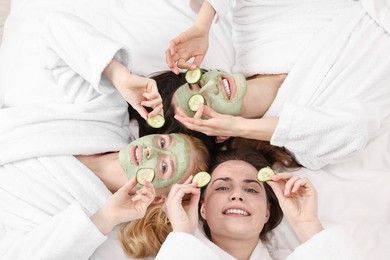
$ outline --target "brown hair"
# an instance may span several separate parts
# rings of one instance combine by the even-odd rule
[[[271,145],[269,141],[263,141],[250,139],[240,138],[231,138],[230,142],[227,144],[228,149],[237,149],[248,148],[253,149],[261,153],[274,168],[280,167],[293,168],[298,168],[302,166],[297,162],[295,160],[292,154],[284,148]]]
[[[151,204],[148,208],[144,217],[140,219],[125,223],[121,225],[118,231],[118,237],[122,245],[122,247],[127,256],[134,258],[140,258],[156,256],[162,244],[165,240],[172,228],[166,215],[162,208],[163,204],[159,203],[157,204]],[[200,171],[207,171],[210,163],[210,155],[208,150],[204,143],[199,139],[193,136],[188,136],[192,143],[195,151],[196,151],[194,160],[195,164],[191,174],[194,174]]]
[[[161,71],[149,76],[151,79],[155,80],[160,94],[162,98],[164,112],[165,124],[160,128],[153,128],[149,126],[146,122],[130,104],[128,108],[130,119],[134,119],[138,122],[139,130],[139,136],[141,137],[150,134],[182,133],[198,137],[200,139],[206,144],[209,150],[216,150],[219,145],[215,141],[215,137],[211,137],[204,134],[200,132],[194,131],[187,128],[181,124],[174,118],[175,114],[175,108],[171,102],[174,94],[177,89],[182,85],[187,83],[185,79],[185,73],[181,73],[177,75],[170,71]],[[149,107],[145,109],[150,110]]]
[[[269,162],[264,154],[260,153],[252,148],[244,147],[234,149],[230,149],[219,153],[216,157],[213,162],[210,170],[211,174],[212,174],[216,167],[220,164],[227,161],[234,160],[238,160],[246,162],[253,166],[257,169],[260,169],[267,166],[271,166],[271,163]],[[266,192],[267,199],[268,205],[269,203],[270,216],[269,220],[265,224],[262,230],[259,235],[259,238],[264,241],[267,241],[266,235],[269,231],[276,227],[281,221],[283,217],[283,213],[280,207],[276,196],[271,187],[266,183],[264,183],[264,187]],[[211,232],[206,220],[202,218],[201,219],[205,233],[211,241]],[[202,194],[201,203],[202,203],[204,197],[207,189],[205,189]]]

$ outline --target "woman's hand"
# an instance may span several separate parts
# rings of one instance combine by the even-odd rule
[[[192,118],[186,115],[180,107],[177,107],[175,117],[179,122],[189,129],[203,133],[209,136],[217,136],[216,142],[222,142],[231,137],[241,137],[258,140],[270,141],[278,123],[278,118],[275,117],[271,118],[264,118],[250,119],[237,116],[226,115],[217,113],[213,109],[206,105],[200,104],[199,108]]]
[[[282,208],[284,215],[302,242],[303,242],[309,239],[314,235],[324,229],[323,228],[317,216],[317,193],[313,186],[307,178],[302,178],[298,176],[294,176],[290,173],[281,173],[274,176],[271,181],[267,182],[274,191],[278,199],[281,208]]]
[[[158,91],[156,82],[152,79],[136,75],[130,73],[124,65],[114,59],[110,63],[106,68],[103,73],[113,84],[124,98],[145,120],[149,117],[152,117],[158,114],[163,114],[162,99]],[[153,109],[148,115],[148,111],[144,107],[149,107]]]
[[[132,191],[137,184],[136,178],[134,177],[109,198],[103,207],[96,212],[91,218],[91,219],[103,234],[108,234],[116,225],[130,221],[142,218],[145,214],[148,207],[153,201],[155,197],[155,190],[153,186],[150,182],[146,182],[144,186],[133,194]]]
[[[221,136],[225,137],[237,136],[241,132],[235,127],[240,123],[242,118],[234,116],[220,114],[216,112],[209,107],[202,104],[200,104],[199,109],[192,118],[186,115],[183,110],[177,106],[175,118],[182,124],[189,129],[196,131],[201,132],[209,136]],[[202,116],[207,118],[209,119],[202,119]]]
[[[172,40],[171,39],[169,47],[166,51],[166,61],[169,67],[175,74],[179,74],[179,69],[189,69],[193,70],[200,66],[208,49],[209,42],[208,36],[209,28],[203,28],[197,25],[194,25]],[[192,58],[194,58],[193,63],[187,61]]]
[[[190,183],[192,179],[191,175],[184,184],[176,184],[172,186],[166,201],[164,205],[164,209],[172,225],[173,231],[180,232],[185,232],[190,234],[194,234],[196,229],[198,225],[198,205],[200,197],[200,189],[196,187],[196,183]],[[190,199],[189,204],[183,205],[183,198],[187,195],[191,195]]]

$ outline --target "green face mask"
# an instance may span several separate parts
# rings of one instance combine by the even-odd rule
[[[192,95],[197,93],[202,95],[206,100],[207,105],[217,112],[223,114],[227,114],[235,116],[240,115],[242,110],[243,98],[245,96],[247,89],[247,84],[245,76],[242,74],[231,74],[218,71],[212,71],[205,73],[202,77],[202,79],[198,85],[192,85],[192,90],[189,84],[184,84],[175,92],[174,97],[176,104],[177,105],[182,108],[187,115],[192,117],[195,113],[188,108],[188,100]]]
[[[191,157],[191,149],[190,144],[182,135],[176,134],[172,134],[168,135],[151,135],[145,136],[134,141],[124,148],[119,153],[119,159],[121,166],[129,178],[134,177],[140,168],[151,168],[155,170],[156,175],[152,183],[156,189],[161,189],[178,182],[189,169]]]

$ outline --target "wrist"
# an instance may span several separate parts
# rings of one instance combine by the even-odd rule
[[[240,137],[251,139],[267,141],[270,141],[275,130],[278,122],[278,118],[268,118],[250,119],[242,118],[244,122],[239,122],[240,132]]]
[[[216,14],[216,12],[210,3],[207,2],[209,1],[204,1],[199,12],[197,17],[196,18],[195,25],[202,31],[206,33],[208,33],[211,27],[212,22]]]
[[[100,208],[95,214],[90,217],[91,220],[100,231],[103,235],[106,235],[113,230],[114,226],[115,226],[114,221],[111,220],[111,216],[105,212],[104,208]]]

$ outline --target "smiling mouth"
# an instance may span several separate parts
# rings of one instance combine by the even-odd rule
[[[223,214],[228,215],[237,215],[248,216],[251,214],[246,211],[241,209],[229,209],[225,211],[224,210]]]
[[[140,164],[141,160],[140,156],[142,155],[142,149],[141,147],[137,145],[133,150],[132,155],[132,159],[133,163],[137,165],[138,167]]]
[[[232,95],[232,91],[229,80],[226,78],[222,78],[222,84],[224,88],[226,95],[229,101],[231,99]]]

